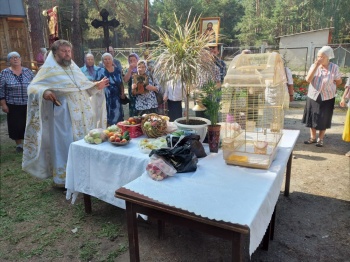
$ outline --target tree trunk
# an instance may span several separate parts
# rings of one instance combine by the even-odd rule
[[[45,45],[43,33],[43,28],[42,30],[44,20],[41,16],[41,9],[39,5],[39,0],[31,0],[29,1],[25,1],[27,8],[28,25],[30,36],[32,49],[33,59],[36,60],[36,57],[39,52],[41,47],[42,48],[46,46]]]
[[[80,0],[73,0],[72,3],[73,10],[72,15],[72,35],[71,40],[72,38],[73,52],[74,61],[79,67],[83,66],[84,61],[84,57],[82,45],[82,36],[81,29],[79,21],[79,14]]]

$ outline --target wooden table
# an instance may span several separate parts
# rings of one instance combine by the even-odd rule
[[[137,213],[139,213],[153,217],[158,219],[158,228],[159,236],[163,234],[164,222],[167,221],[171,221],[171,223],[189,227],[192,229],[199,230],[212,235],[226,239],[231,240],[232,244],[232,261],[243,261],[243,247],[244,235],[249,235],[249,227],[225,222],[212,220],[198,216],[192,213],[169,206],[153,200],[124,188],[121,188],[116,191],[116,197],[126,200],[126,210],[130,260],[133,262],[140,261],[138,236],[137,221]]]
[[[215,174],[215,167],[207,171],[214,163],[222,158],[209,157],[205,162],[198,162],[204,169],[198,169],[192,174],[177,174],[173,177],[159,182],[152,180],[144,173],[141,177],[116,190],[115,197],[125,200],[128,226],[130,261],[140,261],[136,213],[148,215],[159,220],[159,229],[162,233],[162,226],[165,221],[194,228],[232,241],[232,261],[241,261],[248,255],[243,253],[244,237],[250,236],[249,256],[253,253],[262,240],[263,248],[268,249],[269,239],[273,239],[275,218],[275,208],[284,175],[284,169],[286,171],[284,196],[289,196],[292,160],[292,152],[300,131],[283,130],[288,136],[283,137],[279,147],[279,152],[276,159],[272,164],[269,170],[260,170],[234,167],[226,165],[222,167],[230,179],[231,175],[233,183],[216,181],[212,187],[205,185],[205,180],[211,177],[223,176],[218,170]],[[231,206],[224,203],[220,206],[222,195],[211,194],[213,200],[217,205],[212,207],[214,215],[207,210],[194,209],[203,202],[207,203],[208,199],[197,199],[192,203],[185,203],[181,197],[188,199],[195,198],[201,191],[211,191],[217,184],[221,186],[220,191],[232,195]],[[238,196],[245,195],[250,195],[249,190],[253,190],[254,194],[244,205],[235,207],[236,202],[242,201]],[[225,210],[228,205],[228,210],[232,210],[232,216],[229,211],[228,217],[222,218],[215,215]],[[238,188],[231,189],[239,180],[243,186],[240,192],[233,192]],[[245,183],[245,179],[250,182],[257,178],[257,186],[250,189],[250,184]],[[195,189],[177,193],[178,189],[187,186]],[[236,170],[234,175],[226,170]],[[170,199],[167,195],[173,196]]]

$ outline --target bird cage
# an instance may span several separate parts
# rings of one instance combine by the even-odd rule
[[[278,144],[282,136],[282,132],[284,121],[283,103],[286,90],[286,79],[283,62],[280,55],[274,52],[273,53],[257,54],[242,54],[235,57],[230,64],[227,74],[224,80],[222,99],[222,118],[223,120],[221,133],[223,154],[226,163],[236,165],[257,168],[268,169],[270,166],[276,154]]]

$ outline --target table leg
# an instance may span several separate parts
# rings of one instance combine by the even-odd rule
[[[270,240],[273,240],[274,236],[275,223],[276,215],[276,207],[275,205],[274,211],[272,215],[271,222],[271,229]],[[277,203],[276,204],[277,206]]]
[[[262,249],[266,251],[268,250],[270,237],[271,237],[271,227],[272,217],[271,220],[268,226],[264,236],[262,240]]]
[[[284,194],[285,196],[289,196],[290,183],[291,175],[292,159],[293,155],[293,151],[292,151],[288,160],[286,170],[286,174],[285,189]]]
[[[232,232],[232,261],[236,262],[237,261],[243,261],[243,256],[242,252],[243,246],[243,237],[241,233],[236,232]]]
[[[90,214],[92,211],[91,200],[91,196],[87,194],[83,194],[84,201],[85,211],[86,213]]]
[[[129,248],[130,262],[138,262],[140,261],[139,250],[138,235],[137,222],[136,213],[134,209],[134,205],[126,200],[126,206],[127,226],[128,230]]]
[[[164,239],[164,234],[165,222],[162,220],[158,219],[158,238],[160,239]]]

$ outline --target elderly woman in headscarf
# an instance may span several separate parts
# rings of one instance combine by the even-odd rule
[[[137,116],[142,116],[143,114],[158,113],[158,103],[156,97],[156,93],[160,92],[159,91],[159,87],[158,86],[154,86],[153,80],[151,79],[147,73],[147,62],[144,60],[139,60],[137,64],[137,70],[138,72],[137,77],[133,77],[132,82],[132,89],[136,91],[138,83],[137,82],[140,76],[144,79],[145,79],[144,84],[144,86],[145,92],[141,94],[136,94],[136,100],[135,107],[137,111]]]
[[[106,102],[105,97],[104,90],[99,90],[98,92],[91,96],[91,105],[93,109],[94,114],[93,118],[94,126],[97,128],[101,128],[106,125],[106,109],[105,111],[106,106]],[[85,56],[85,62],[84,66],[80,68],[81,70],[88,79],[89,80],[94,82],[97,80],[98,70],[103,69],[99,68],[101,67],[95,66],[95,62],[94,55],[88,52]]]
[[[23,150],[22,142],[24,138],[27,110],[27,103],[28,99],[27,88],[34,77],[33,72],[29,69],[21,66],[21,55],[17,52],[10,52],[7,56],[7,60],[11,66],[0,72],[0,104],[3,112],[7,114],[7,121],[9,137],[16,142],[16,152],[22,152]]]
[[[102,61],[105,67],[99,69],[97,79],[102,79],[106,76],[109,80],[109,85],[104,89],[106,101],[107,119],[107,125],[109,126],[117,123],[124,120],[124,115],[123,108],[121,102],[121,98],[125,98],[123,81],[122,80],[122,73],[118,67],[114,65],[113,60],[113,56],[109,53],[104,53],[102,56]]]
[[[80,68],[81,70],[87,77],[90,81],[94,81],[96,80],[97,72],[99,68],[100,67],[95,66],[95,60],[93,54],[89,53],[88,52],[85,56],[85,62],[84,66]]]
[[[124,82],[127,82],[128,84],[129,104],[129,117],[136,116],[137,111],[136,113],[135,103],[136,99],[135,96],[132,96],[132,79],[133,75],[137,74],[137,64],[139,60],[139,56],[135,53],[131,53],[128,57],[128,60],[129,66],[123,78]]]
[[[335,57],[332,48],[328,46],[323,46],[318,52],[316,61],[312,64],[306,77],[306,81],[310,83],[308,90],[307,98],[302,121],[306,126],[310,128],[310,138],[303,143],[310,144],[316,143],[316,147],[323,147],[324,143],[325,130],[331,128],[331,123],[333,114],[336,90],[336,86],[342,82],[338,66],[329,60]],[[317,140],[316,133],[317,129],[319,134]]]

